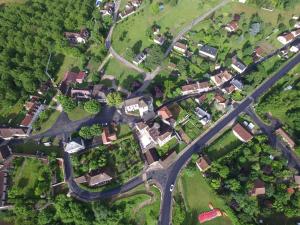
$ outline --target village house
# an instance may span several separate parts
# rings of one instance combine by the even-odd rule
[[[63,79],[60,85],[60,89],[63,94],[67,94],[71,85],[77,83],[77,84],[81,84],[83,83],[86,76],[86,73],[82,71],[78,73],[70,71],[67,71],[65,74]]]
[[[142,1],[138,0],[131,0],[133,1],[129,1],[125,6],[125,10],[124,11],[119,13],[119,18],[120,16],[121,20],[126,18],[131,15],[135,13],[136,9],[141,5]]]
[[[86,89],[72,89],[71,92],[71,96],[72,98],[77,100],[78,101],[82,101],[91,99],[91,94],[92,94],[90,90]]]
[[[148,96],[138,96],[140,97],[136,97],[128,99],[124,101],[124,108],[125,112],[127,115],[136,116],[143,118],[145,120],[147,120],[152,118],[156,115],[155,114],[153,110],[153,101],[152,97]]]
[[[196,97],[195,99],[196,103],[198,103],[200,105],[205,102],[206,98],[207,100],[207,95],[206,94],[202,94],[200,97]]]
[[[69,42],[71,44],[77,44],[81,43],[85,44],[87,41],[89,37],[89,33],[87,29],[81,29],[81,31],[79,32],[64,32],[65,39],[66,38]]]
[[[242,82],[236,79],[232,79],[230,83],[232,85],[235,87],[235,90],[242,91],[242,90],[244,86]]]
[[[187,49],[188,49],[187,45],[179,42],[176,42],[173,47],[173,49],[185,55],[187,53]]]
[[[154,123],[152,127],[143,122],[140,122],[135,124],[135,128],[137,132],[136,132],[142,149],[149,149],[155,147],[157,144],[160,148],[161,147],[171,140],[173,138],[175,138],[172,131],[168,126],[163,127],[162,124]]]
[[[216,59],[218,50],[215,48],[207,45],[203,45],[199,44],[199,52],[200,56],[202,56],[206,58],[208,58],[212,60],[215,60]]]
[[[0,199],[1,197],[0,202],[0,207],[4,206],[6,204],[7,194],[8,178],[8,173],[6,171],[2,170],[0,172]]]
[[[218,209],[213,209],[210,211],[201,213],[198,217],[198,221],[201,223],[205,223],[206,222],[214,219],[223,215],[222,212]]]
[[[234,92],[236,89],[234,85],[230,83],[231,84],[229,84],[222,88],[222,92],[226,94],[230,94]]]
[[[237,21],[235,20],[233,20],[225,26],[225,28],[228,32],[232,33],[230,32],[236,32],[238,30],[239,26]]]
[[[255,56],[255,61],[258,61],[266,56],[266,53],[263,48],[259,46],[260,47],[255,48],[254,54]]]
[[[293,150],[294,150],[295,146],[295,142],[293,140],[287,132],[281,128],[280,128],[275,131],[276,135],[280,136],[285,143]]]
[[[176,125],[176,121],[173,117],[173,115],[171,111],[169,110],[167,106],[165,106],[161,108],[157,111],[158,116],[162,119],[163,122],[173,127],[177,126]]]
[[[86,174],[86,175],[75,178],[74,181],[78,184],[88,184],[88,186],[92,187],[105,185],[106,184],[110,182],[113,178],[105,172],[101,171],[103,172],[91,172],[91,174]]]
[[[33,123],[37,120],[39,115],[44,109],[44,105],[42,105],[39,101],[39,97],[35,96],[31,96],[30,99],[30,101],[27,101],[24,106],[27,112],[23,120],[21,121],[20,126],[23,127],[29,128],[29,133],[32,128]]]
[[[3,161],[7,160],[12,154],[12,152],[11,148],[7,145],[2,145],[4,146],[0,146],[0,162]]]
[[[198,117],[200,119],[200,123],[204,126],[208,124],[212,119],[212,116],[204,110],[199,107],[196,107],[195,112],[195,113]]]
[[[136,65],[138,65],[145,61],[145,60],[147,57],[146,51],[145,53],[144,51],[142,52],[137,55],[136,56],[133,60],[133,63]]]
[[[221,109],[225,109],[228,103],[228,101],[225,97],[220,94],[216,94],[214,97],[215,101]]]
[[[293,41],[299,36],[300,36],[300,28],[297,29],[291,32],[286,33],[277,37],[277,40],[283,44],[284,45],[285,45]]]
[[[290,48],[290,52],[295,53],[297,53],[300,49],[300,40],[299,38],[296,42],[295,40],[295,44],[294,42],[293,44]]]
[[[112,16],[114,12],[114,8],[115,6],[114,2],[108,2],[104,5],[103,9],[100,10],[101,15],[104,16]]]
[[[181,87],[182,96],[183,95],[194,94],[198,94],[204,92],[206,92],[210,90],[210,84],[207,82],[195,82],[197,83],[185,85]]]
[[[254,186],[252,190],[250,191],[250,195],[255,197],[260,195],[264,195],[266,192],[266,190],[264,182],[258,179],[256,181],[255,179],[253,186]]]
[[[233,133],[237,138],[243,142],[249,142],[253,137],[253,135],[239,123],[237,123],[233,128]]]
[[[163,45],[165,41],[166,40],[164,36],[160,34],[158,34],[154,36],[154,43],[158,44],[159,45]]]
[[[203,156],[204,157],[201,157],[197,160],[196,165],[201,172],[204,172],[210,167],[211,163],[211,162],[208,158]]]
[[[242,73],[246,70],[247,66],[242,63],[239,59],[236,58],[238,57],[234,57],[233,56],[232,61],[231,67],[236,71],[239,73]]]
[[[112,143],[112,142],[117,140],[117,137],[115,131],[111,130],[113,129],[109,127],[104,127],[103,130],[101,137],[102,137],[102,141],[104,145],[108,145]]]
[[[77,152],[85,149],[85,145],[83,140],[80,138],[76,138],[74,139],[69,142],[65,144],[64,150],[68,153],[70,154],[75,153]]]
[[[10,140],[14,138],[24,138],[28,136],[28,134],[27,134],[25,129],[21,128],[0,128],[0,138],[4,139],[5,140]]]
[[[232,75],[226,70],[225,70],[215,75],[210,77],[210,79],[216,86],[220,86],[224,84],[225,82],[229,81],[232,77]]]
[[[152,149],[147,150],[144,154],[146,161],[149,166],[155,163],[156,162],[158,162],[160,158],[159,159],[159,155],[156,149],[154,148],[150,148]]]

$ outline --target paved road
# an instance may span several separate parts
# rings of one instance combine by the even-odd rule
[[[70,156],[68,153],[64,152],[64,161],[65,171],[66,181],[68,184],[69,189],[71,192],[72,196],[73,196],[78,199],[84,201],[93,201],[101,199],[105,199],[110,198],[115,195],[127,192],[137,186],[143,183],[144,182],[142,178],[142,176],[137,176],[121,186],[117,188],[111,189],[106,191],[98,192],[90,192],[82,189],[77,185],[73,179],[73,172],[71,163]]]
[[[261,129],[263,133],[267,135],[269,140],[272,147],[276,148],[281,151],[285,158],[288,159],[289,165],[291,167],[296,168],[300,173],[300,160],[291,149],[288,148],[280,138],[279,139],[275,133],[274,133],[276,129],[280,127],[280,124],[275,124],[275,126],[269,126],[264,123],[257,115],[253,110],[252,108],[247,108],[245,112],[251,117],[255,124]]]
[[[170,223],[172,204],[172,192],[168,191],[170,186],[175,183],[180,171],[194,153],[200,152],[208,141],[217,134],[220,130],[234,119],[249,106],[270,88],[282,77],[299,63],[300,63],[300,54],[299,54],[294,58],[287,64],[277,73],[265,82],[260,86],[248,97],[240,104],[230,113],[220,121],[210,130],[203,136],[193,144],[187,147],[185,151],[180,157],[173,165],[173,167],[168,177],[166,189],[163,192],[163,198],[161,206],[160,218],[159,225],[169,225]]]

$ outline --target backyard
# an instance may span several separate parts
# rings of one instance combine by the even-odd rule
[[[182,193],[183,197],[186,207],[187,214],[183,224],[190,225],[194,225],[198,224],[197,219],[198,214],[210,210],[208,206],[211,203],[213,207],[218,208],[223,212],[227,207],[224,201],[219,197],[217,195],[210,187],[202,176],[200,171],[197,169],[192,169],[188,174],[184,171],[179,181],[179,187],[181,184]],[[206,223],[204,224],[211,225],[231,225],[232,223],[228,217],[220,217],[212,221]],[[196,168],[195,164],[189,166],[192,166]]]
[[[137,51],[142,50],[147,47],[153,43],[149,38],[147,34],[147,30],[151,29],[151,27],[154,23],[158,24],[161,28],[161,33],[169,32],[173,35],[176,35],[183,27],[189,23],[198,16],[205,12],[213,6],[217,4],[220,1],[214,0],[209,2],[201,0],[183,0],[178,2],[176,6],[172,6],[168,4],[164,4],[164,9],[156,14],[152,13],[151,7],[149,1],[142,5],[140,11],[121,22],[117,25],[114,31],[112,43],[116,51],[121,54],[125,56],[126,52],[129,48],[134,48],[134,45],[139,45]],[[157,3],[161,1],[155,0],[152,4]]]

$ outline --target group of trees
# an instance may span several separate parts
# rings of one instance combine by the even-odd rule
[[[107,104],[112,107],[117,107],[121,105],[123,101],[123,98],[120,92],[112,92],[108,94],[106,98]]]
[[[270,147],[267,142],[267,137],[260,136],[250,142],[238,147],[228,154],[218,160],[213,162],[211,167],[207,174],[211,186],[220,194],[224,196],[229,205],[233,201],[237,202],[238,206],[235,210],[241,224],[256,224],[260,216],[268,217],[277,213],[282,213],[289,217],[299,215],[300,207],[298,203],[300,200],[300,192],[296,191],[293,195],[287,192],[287,188],[292,187],[296,187],[293,179],[294,171],[288,168],[286,161],[277,150]],[[264,196],[252,197],[248,194],[253,189],[254,182],[257,178],[265,183],[266,192]]]
[[[77,0],[71,2],[67,0],[57,1],[59,0],[38,0],[36,1],[30,1],[25,4],[11,4],[1,7],[0,12],[0,34],[1,38],[0,45],[0,107],[9,107],[18,101],[21,96],[26,96],[35,92],[40,83],[44,82],[49,79],[44,73],[47,63],[49,54],[59,53],[78,56],[83,56],[83,52],[78,48],[73,48],[69,46],[67,41],[63,35],[63,31],[78,31],[84,27],[92,29],[94,25],[92,18],[95,2],[88,0],[81,1]],[[52,57],[48,68],[49,74],[55,74],[62,62],[56,61],[56,57]]]
[[[78,155],[72,155],[72,163],[75,173],[80,176],[81,175],[85,174],[92,170],[94,170],[105,167],[107,165],[108,155],[107,149],[103,146],[100,146],[96,148],[89,151],[89,152]]]
[[[249,2],[253,4],[255,4],[260,7],[280,8],[281,9],[291,8],[294,4],[298,2],[297,0],[250,0]]]
[[[59,95],[57,98],[57,99],[60,103],[62,106],[64,111],[66,112],[70,112],[75,109],[78,105],[76,101],[70,97],[63,95]],[[91,114],[95,114],[99,113],[101,109],[101,105],[100,104],[97,100],[93,99],[88,101],[83,104],[83,107],[85,111]]]
[[[90,139],[96,136],[100,136],[102,132],[102,128],[101,127],[99,124],[94,124],[91,126],[85,126],[81,127],[80,131],[79,132],[79,136],[85,139]]]

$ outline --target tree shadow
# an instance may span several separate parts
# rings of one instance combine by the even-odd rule
[[[132,49],[135,54],[137,54],[141,52],[142,43],[144,43],[140,40],[138,41],[133,45]]]
[[[21,177],[18,183],[18,187],[20,188],[23,188],[27,186],[29,182],[30,181],[26,178],[22,177],[22,179]]]

